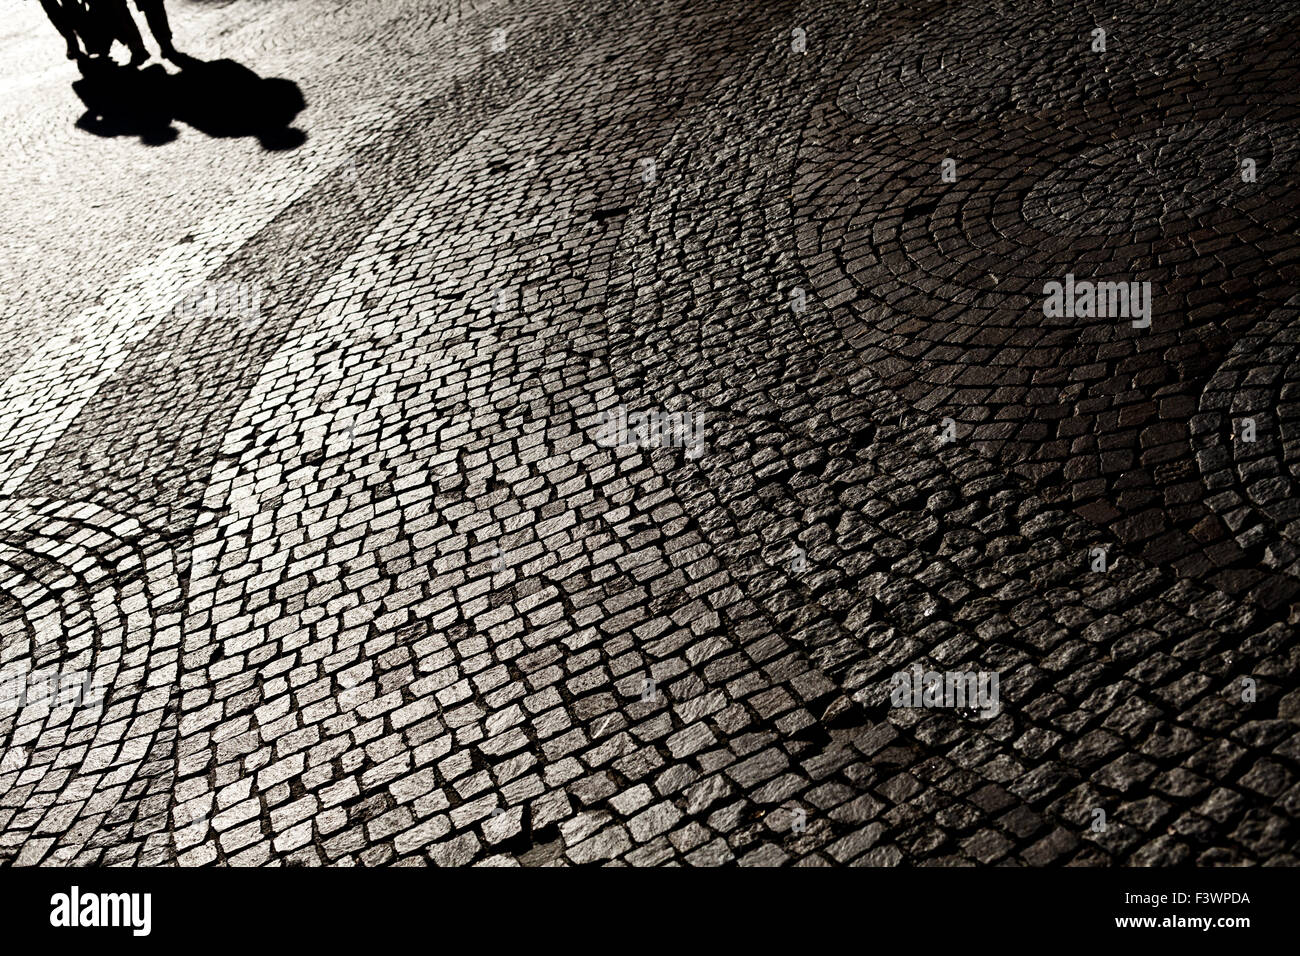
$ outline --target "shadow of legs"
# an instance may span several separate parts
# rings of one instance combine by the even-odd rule
[[[175,61],[182,69],[173,75],[157,64],[141,71],[116,65],[105,59],[82,61],[83,79],[74,84],[74,90],[86,106],[86,113],[77,124],[80,129],[102,136],[136,136],[153,146],[170,141],[178,136],[172,122],[178,120],[213,138],[255,137],[266,150],[294,149],[306,141],[306,134],[291,125],[306,105],[299,86],[288,79],[261,77],[249,68],[229,59],[206,62],[177,53]]]

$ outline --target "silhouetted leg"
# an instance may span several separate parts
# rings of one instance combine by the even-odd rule
[[[67,55],[69,59],[75,59],[80,53],[74,29],[66,14],[58,0],[40,0],[42,6],[51,22],[65,40],[67,47]]]
[[[117,37],[127,46],[131,53],[130,64],[135,67],[149,60],[149,54],[125,0],[92,0],[95,4],[101,7],[101,12],[107,15]]]
[[[137,5],[145,17],[151,31],[164,57],[173,60],[178,52],[173,44],[172,34],[165,8],[164,0],[137,0]]]

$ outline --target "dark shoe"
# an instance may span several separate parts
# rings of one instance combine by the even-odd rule
[[[128,66],[133,68],[137,68],[145,63],[151,58],[148,50],[142,47],[132,51]]]
[[[171,42],[160,45],[160,52],[162,57],[175,64],[179,64],[191,58],[177,50]]]
[[[76,60],[81,56],[81,52],[74,40],[69,40],[67,43],[67,48],[66,55],[69,60]]]

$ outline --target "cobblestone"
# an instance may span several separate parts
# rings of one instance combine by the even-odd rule
[[[145,146],[140,129],[84,122],[58,38],[26,3],[0,35],[12,158],[5,171],[0,368],[0,678],[48,668],[91,674],[106,693],[69,707],[10,700],[0,707],[0,863],[43,864],[568,865],[1237,865],[1298,859],[1300,543],[1297,336],[1300,321],[1294,5],[1152,1],[1110,16],[1082,3],[744,3],[714,10],[683,2],[334,1],[177,3],[172,18],[187,51],[301,87],[291,140],[179,110],[168,141]],[[1150,328],[1113,316],[1046,316],[1044,283],[1078,280],[1152,283]],[[913,669],[998,674],[996,708],[906,708],[891,701],[891,677]],[[700,427],[701,446],[646,430],[649,411]],[[635,416],[643,429],[609,439],[608,424]]]

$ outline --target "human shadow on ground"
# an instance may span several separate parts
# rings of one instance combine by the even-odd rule
[[[149,145],[163,145],[178,138],[177,121],[210,136],[220,138],[255,137],[264,149],[276,151],[297,148],[307,140],[306,134],[291,125],[306,104],[298,84],[284,78],[263,78],[250,69],[231,59],[206,61],[184,56],[178,73],[170,73],[159,64],[141,70],[119,65],[105,58],[87,59],[80,62],[83,77],[72,85],[87,110],[75,124],[81,129],[103,137],[132,136]]]

